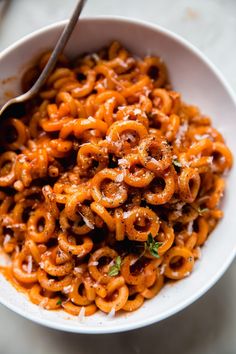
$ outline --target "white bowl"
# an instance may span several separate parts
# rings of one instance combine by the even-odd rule
[[[66,49],[66,54],[72,57],[84,52],[93,51],[107,44],[114,39],[118,39],[133,53],[139,56],[143,56],[148,54],[159,55],[163,58],[167,65],[173,87],[182,94],[184,101],[197,105],[205,113],[212,117],[214,126],[222,132],[232,152],[236,157],[236,101],[232,91],[225,80],[212,64],[193,46],[178,36],[157,26],[138,21],[128,19],[103,17],[82,19],[75,29]],[[234,166],[227,179],[227,188],[223,203],[225,216],[211,235],[202,249],[202,259],[196,262],[193,273],[189,277],[163,289],[156,297],[148,301],[136,312],[122,315],[111,319],[99,312],[81,322],[75,317],[70,316],[62,311],[51,312],[44,310],[33,304],[22,294],[18,292],[0,275],[0,301],[10,309],[29,319],[49,327],[71,332],[86,333],[104,333],[125,331],[145,326],[169,317],[192,303],[207,291],[222,275],[228,267],[235,256],[236,248],[236,239],[235,235],[236,225],[235,209],[236,197],[236,189],[234,185],[236,178],[236,170]],[[36,32],[22,39],[0,54],[0,96],[4,99],[4,94],[12,93],[16,94],[20,92],[20,77],[32,60],[45,50],[53,47],[66,22],[60,22]],[[5,81],[1,81],[7,78],[12,78]]]

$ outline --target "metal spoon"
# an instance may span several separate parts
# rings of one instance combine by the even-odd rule
[[[31,89],[24,93],[16,97],[11,99],[4,104],[0,109],[0,119],[4,113],[9,107],[18,103],[22,103],[30,99],[37,94],[40,89],[46,81],[48,77],[54,68],[57,62],[59,56],[63,50],[75,26],[83,8],[87,0],[80,0],[77,5],[68,23],[65,27],[47,63],[37,80],[31,88]]]

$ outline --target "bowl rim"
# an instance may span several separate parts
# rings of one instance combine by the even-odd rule
[[[118,325],[114,328],[112,328],[112,321],[110,327],[105,328],[94,325],[88,327],[78,323],[76,325],[68,320],[68,325],[56,322],[47,318],[40,318],[28,312],[27,310],[19,308],[15,305],[7,303],[9,302],[0,296],[0,302],[6,307],[16,313],[38,324],[51,328],[67,332],[86,334],[99,334],[118,333],[145,327],[165,319],[181,311],[188,306],[193,303],[202,296],[216,283],[229,267],[236,255],[236,246],[228,256],[228,257],[209,282],[201,286],[197,292],[180,303],[172,307],[160,315],[156,314],[149,318],[126,324],[126,322]],[[96,21],[102,22],[105,21],[112,21],[120,23],[128,23],[148,28],[158,32],[176,41],[188,49],[203,62],[207,65],[207,66],[219,80],[236,107],[236,95],[231,87],[218,68],[195,46],[181,36],[165,28],[154,23],[139,19],[130,18],[125,16],[101,15],[97,16],[90,16],[82,17],[79,21],[85,22]],[[33,38],[43,34],[56,28],[64,27],[68,20],[67,18],[66,20],[58,21],[38,29],[27,35],[21,38],[9,46],[0,53],[0,61],[13,50],[17,50],[23,43],[27,42]]]

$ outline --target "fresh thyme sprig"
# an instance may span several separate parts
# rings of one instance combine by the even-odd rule
[[[120,271],[122,260],[120,256],[117,256],[115,260],[115,264],[113,265],[109,268],[108,275],[112,277],[118,275]]]

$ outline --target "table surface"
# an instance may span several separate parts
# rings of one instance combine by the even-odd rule
[[[236,354],[236,308],[235,304],[236,292],[236,264],[235,260],[224,276],[210,291],[199,300],[180,313],[166,320],[143,329],[125,333],[99,336],[79,335],[64,333],[42,327],[27,320],[0,306],[0,354],[56,354],[71,353],[84,354],[91,353],[104,354],[111,353],[116,354],[120,353],[125,354],[153,353],[168,354],[174,352],[184,354]],[[235,63],[236,55],[235,37],[236,29],[236,0],[144,0],[89,0],[83,15],[120,15],[142,19],[161,25],[181,35],[190,41],[207,55],[219,68],[232,86],[236,91],[236,67]],[[12,0],[5,13],[0,19],[0,50],[5,48],[19,38],[43,26],[68,17],[76,2],[75,0]]]

